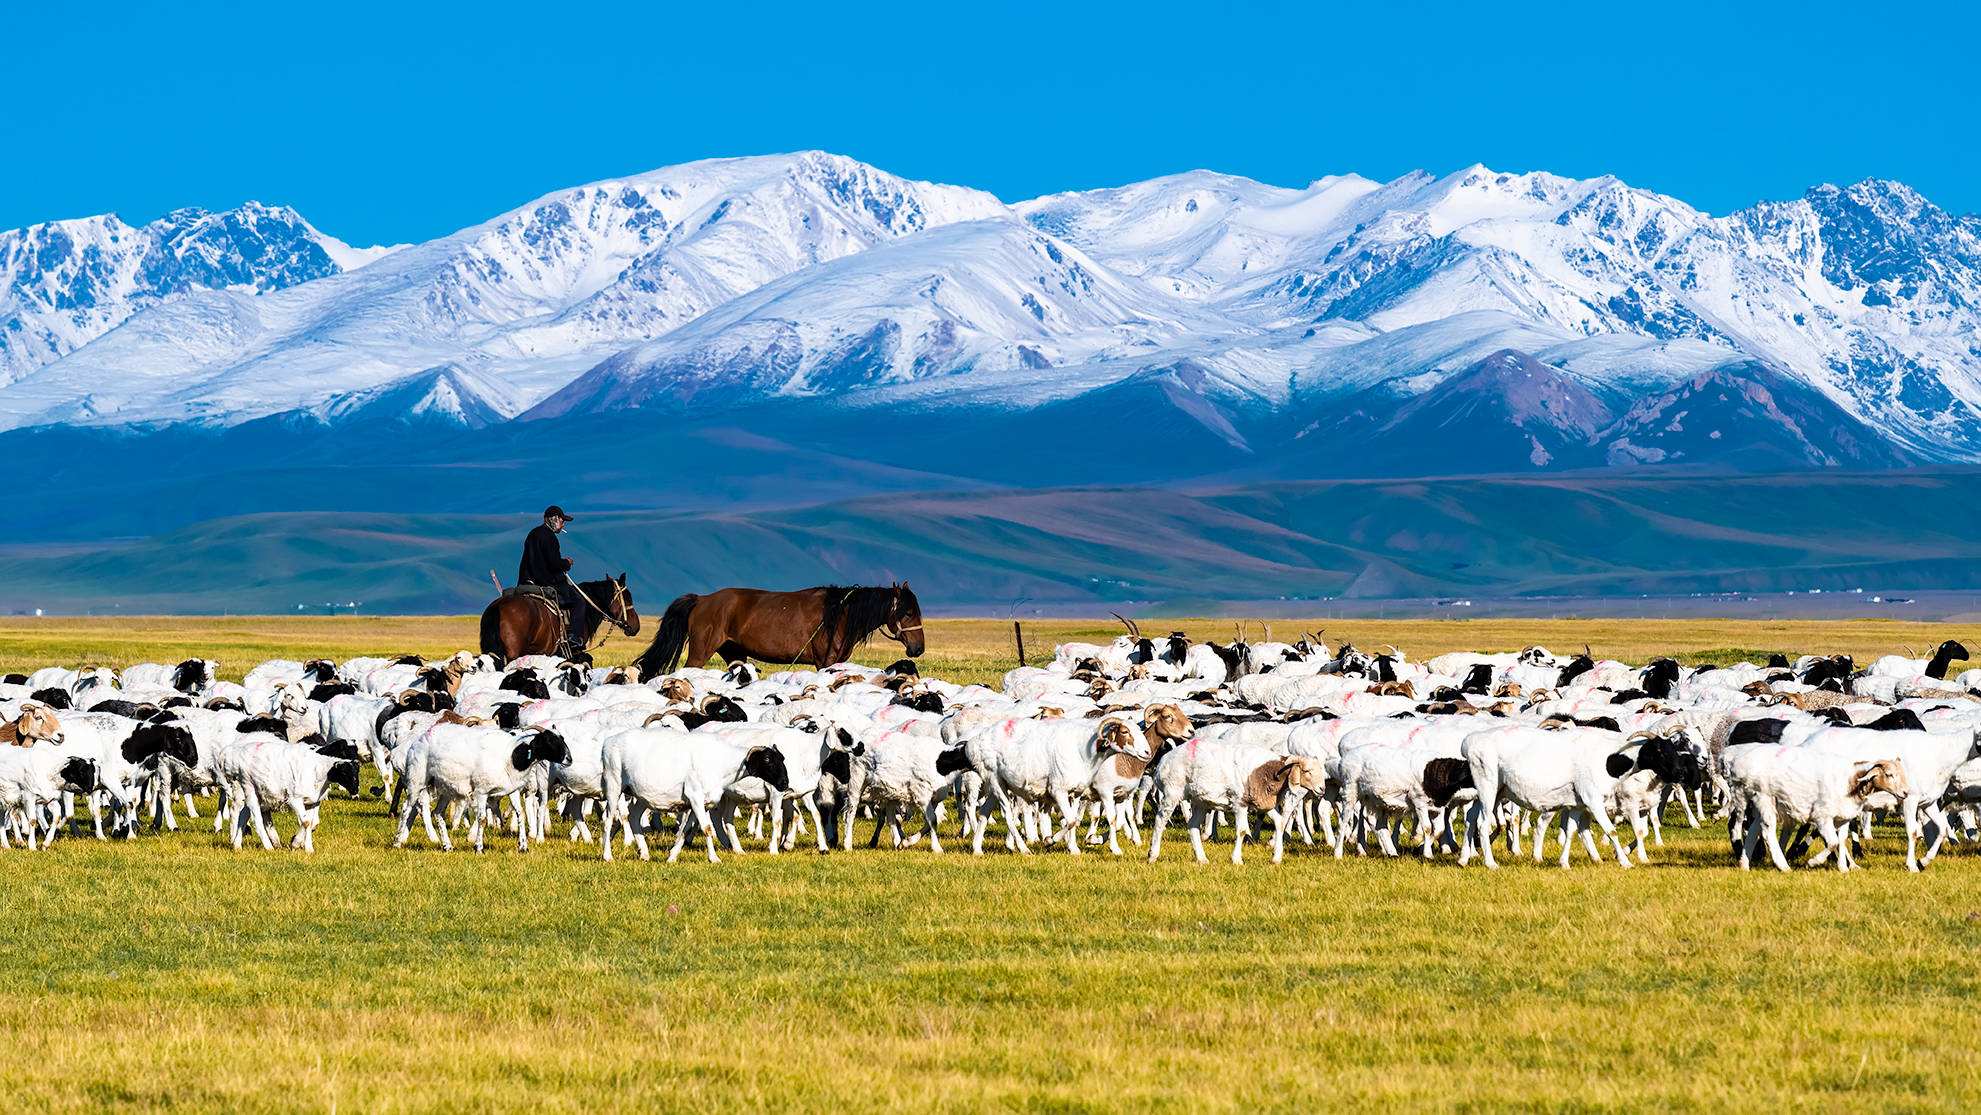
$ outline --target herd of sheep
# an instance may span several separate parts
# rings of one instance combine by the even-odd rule
[[[1761,846],[1778,869],[1802,857],[1850,871],[1880,814],[1901,822],[1909,868],[1924,869],[1950,839],[1974,839],[1981,791],[1981,670],[1948,676],[1967,651],[1950,640],[1929,658],[1885,657],[1862,668],[1842,655],[1687,668],[1666,657],[1638,666],[1531,647],[1514,654],[1445,653],[1422,663],[1321,641],[1194,643],[1180,634],[1151,639],[1135,628],[1108,644],[1062,644],[1049,665],[1012,669],[997,688],[925,678],[906,659],[884,670],[850,665],[763,674],[747,663],[652,677],[546,657],[502,663],[489,656],[263,662],[238,683],[219,680],[212,661],[45,670],[0,680],[0,846],[42,847],[73,830],[125,839],[212,811],[212,827],[238,850],[247,832],[272,850],[281,813],[294,817],[291,846],[313,852],[324,800],[336,789],[357,798],[368,763],[398,825],[394,842],[485,848],[490,832],[513,833],[520,851],[551,834],[648,858],[650,836],[671,838],[668,860],[696,841],[714,862],[719,846],[851,848],[863,817],[895,846],[942,850],[939,832],[952,809],[972,850],[1098,847],[1119,856],[1128,840],[1158,859],[1168,825],[1180,819],[1200,863],[1206,838],[1227,828],[1236,864],[1249,838],[1267,841],[1278,863],[1290,836],[1334,853],[1441,856],[1497,866],[1496,849],[1543,859],[1553,835],[1566,868],[1578,840],[1592,859],[1645,863],[1669,810],[1693,825],[1725,817],[1731,860],[1746,868]]]

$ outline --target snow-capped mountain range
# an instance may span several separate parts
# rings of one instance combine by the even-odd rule
[[[1009,204],[978,190],[905,180],[839,155],[808,153],[696,162],[561,191],[447,237],[393,249],[352,249],[283,208],[177,212],[137,229],[110,215],[0,232],[0,427],[230,425],[285,414],[328,425],[416,422],[478,428],[644,408],[683,419],[758,404],[1017,416],[1133,395],[1221,447],[1227,465],[1292,456],[1323,472],[1349,454],[1411,460],[1399,447],[1436,443],[1444,471],[1708,462],[1825,465],[1981,460],[1981,218],[1950,216],[1902,184],[1871,180],[1716,217],[1614,180],[1467,170],[1378,182],[1348,174],[1292,190],[1205,171]]]

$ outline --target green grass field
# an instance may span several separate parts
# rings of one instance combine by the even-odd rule
[[[1648,868],[1511,862],[1500,870],[1333,857],[1295,845],[1283,865],[1193,865],[1177,839],[1160,865],[1090,855],[930,855],[925,849],[608,864],[558,838],[523,855],[498,842],[488,854],[393,851],[383,805],[372,799],[328,803],[317,855],[227,851],[203,824],[117,846],[67,839],[45,854],[0,853],[0,1078],[14,1110],[273,1111],[999,1109],[1679,1108],[1962,1109],[1981,1101],[1981,1043],[1975,1040],[1981,869],[1971,848],[1955,847],[1924,875],[1909,875],[1886,828],[1857,874],[1734,872],[1711,830],[1673,829]],[[0,627],[0,666],[171,659],[204,651],[236,673],[259,657],[451,649],[473,632],[469,620],[9,621]],[[1655,648],[1713,658],[1741,648],[1878,652],[1946,637],[1933,626],[1537,623],[1339,625],[1357,642],[1397,642],[1418,657],[1459,646],[1581,645],[1630,658]],[[931,625],[929,671],[989,678],[1008,667],[1008,624],[949,620]],[[1105,624],[1028,625],[1037,647]]]

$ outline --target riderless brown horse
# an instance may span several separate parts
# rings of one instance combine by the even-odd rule
[[[784,592],[730,587],[706,594],[686,594],[673,601],[666,610],[653,643],[636,661],[644,678],[674,670],[686,650],[686,665],[700,666],[714,653],[730,664],[750,657],[767,663],[829,665],[845,661],[877,631],[902,643],[909,658],[920,656],[925,648],[919,602],[906,582],[886,586],[823,586]]]
[[[499,597],[485,609],[480,622],[480,651],[499,654],[508,660],[531,654],[562,654],[564,646],[564,622],[558,607],[551,599],[532,594],[518,594]],[[577,584],[583,598],[570,616],[572,643],[587,649],[602,627],[609,624],[631,637],[639,634],[641,622],[623,573],[615,578]]]

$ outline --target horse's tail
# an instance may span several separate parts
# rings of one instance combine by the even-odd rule
[[[506,655],[506,649],[502,644],[500,636],[501,599],[490,603],[480,617],[479,638],[480,651],[487,654]]]
[[[683,654],[688,640],[690,615],[700,598],[698,594],[683,594],[671,602],[664,613],[654,640],[648,649],[634,661],[643,680],[670,672],[675,668]]]

